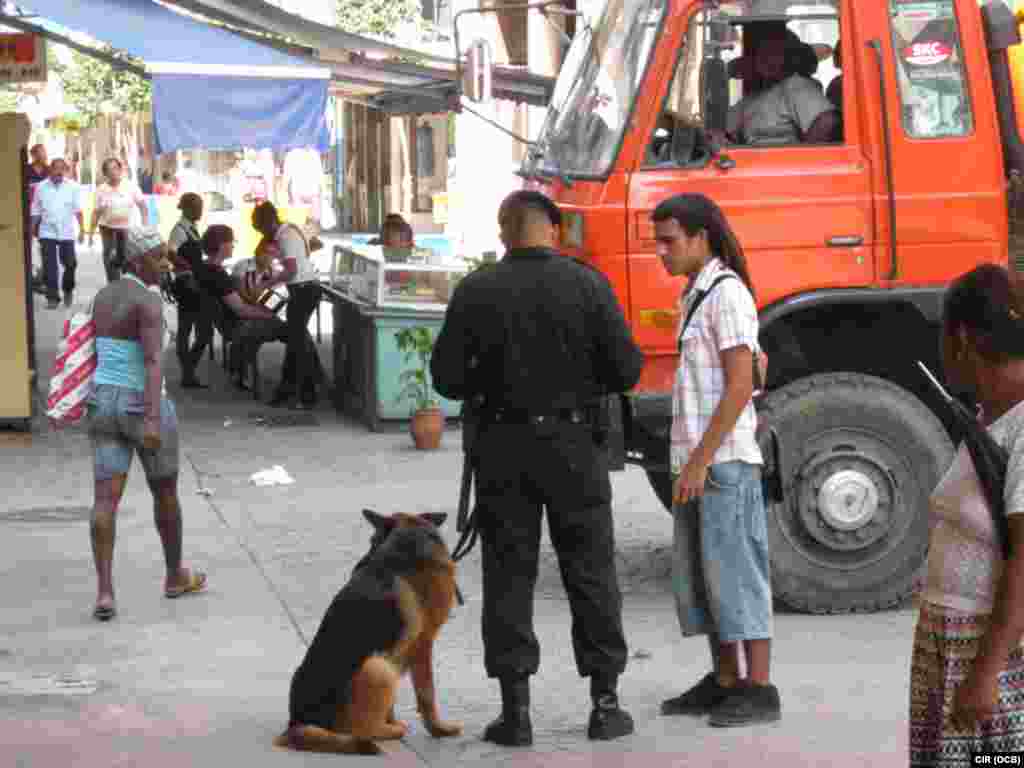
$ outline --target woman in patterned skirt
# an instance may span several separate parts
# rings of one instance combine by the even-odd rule
[[[948,290],[944,306],[943,365],[952,389],[972,394],[981,407],[983,422],[993,437],[1010,453],[1009,469],[1004,493],[1012,554],[1005,562],[988,506],[966,447],[961,444],[951,466],[931,496],[932,528],[926,581],[914,641],[910,688],[910,766],[969,766],[972,753],[1024,750],[1024,654],[1021,647],[1024,626],[1024,290],[1002,266],[983,265],[960,277]]]

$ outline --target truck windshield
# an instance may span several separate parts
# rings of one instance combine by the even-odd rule
[[[605,175],[614,161],[666,11],[667,0],[608,0],[605,10],[594,28],[585,30],[577,34],[562,66],[555,87],[551,104],[534,150],[528,154],[523,171],[528,175],[538,173],[588,177]]]

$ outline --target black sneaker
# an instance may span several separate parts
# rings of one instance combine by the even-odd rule
[[[729,727],[777,721],[781,719],[781,707],[778,689],[773,684],[761,685],[747,683],[732,690],[726,699],[716,706],[711,713],[710,725],[720,727]]]
[[[660,711],[662,715],[690,715],[701,716],[709,713],[728,696],[733,689],[721,686],[718,682],[714,673],[710,672],[694,686],[680,695],[662,702]]]
[[[588,738],[592,740],[613,740],[633,733],[635,729],[634,721],[630,715],[620,707],[617,696],[611,693],[606,693],[598,696],[595,700],[588,724]]]

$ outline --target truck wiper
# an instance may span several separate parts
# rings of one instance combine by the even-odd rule
[[[557,154],[553,152],[548,156],[549,145],[543,144],[538,147],[536,158],[539,162],[540,157],[548,157],[554,166],[553,171],[553,175],[557,177],[567,188],[571,188],[573,184],[572,180],[562,168],[561,163]]]

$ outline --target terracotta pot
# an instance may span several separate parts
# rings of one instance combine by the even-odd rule
[[[413,414],[410,424],[410,430],[416,448],[422,450],[433,450],[439,447],[444,426],[444,418],[441,409],[434,407],[420,410]]]

